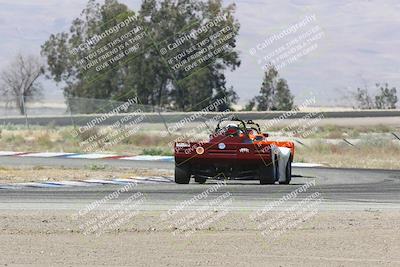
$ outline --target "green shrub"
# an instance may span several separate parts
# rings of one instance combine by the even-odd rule
[[[165,156],[169,156],[173,155],[172,150],[163,148],[146,148],[142,150],[142,155],[148,155]]]

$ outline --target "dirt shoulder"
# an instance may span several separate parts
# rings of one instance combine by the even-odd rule
[[[140,176],[173,176],[173,172],[171,171],[155,169],[142,169],[134,168],[136,169],[116,168],[108,168],[98,165],[90,165],[83,168],[77,169],[73,168],[41,167],[20,167],[22,168],[14,167],[0,167],[0,184],[30,182],[62,181],[74,181],[90,179],[108,179],[121,178],[123,179]]]
[[[263,237],[257,228],[257,224],[248,219],[249,213],[243,212],[230,213],[226,216],[205,230],[198,230],[188,237],[183,233],[173,235],[174,230],[160,223],[160,212],[141,212],[119,228],[99,235],[84,235],[79,228],[80,223],[74,211],[0,211],[0,249],[1,253],[0,264],[11,266],[23,265],[38,266],[97,266],[101,265],[132,266],[399,266],[400,232],[400,211],[319,212],[316,216],[292,229],[284,231],[282,235],[273,240]]]

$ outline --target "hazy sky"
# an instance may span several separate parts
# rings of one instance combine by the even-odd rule
[[[237,6],[236,16],[241,24],[238,46],[242,62],[241,67],[232,73],[227,73],[228,83],[233,86],[238,93],[243,103],[257,94],[263,77],[263,72],[259,60],[298,38],[305,36],[313,29],[318,28],[320,36],[308,44],[314,48],[301,47],[293,55],[303,54],[280,70],[281,76],[287,80],[299,103],[312,92],[316,97],[318,105],[339,105],[349,103],[343,97],[345,91],[366,84],[373,88],[376,82],[387,82],[391,85],[400,87],[400,0],[394,0],[283,0],[279,1],[255,0],[229,1],[225,3],[235,2]],[[40,47],[50,34],[68,30],[72,19],[79,16],[87,1],[69,0],[0,0],[0,68],[4,67],[17,52],[39,54]],[[281,38],[265,48],[257,49],[265,41],[299,23],[308,17],[315,18],[291,33]],[[47,99],[61,98],[63,93],[52,83],[45,82]],[[136,11],[141,1],[120,0]],[[255,56],[249,53],[252,48],[256,49]]]

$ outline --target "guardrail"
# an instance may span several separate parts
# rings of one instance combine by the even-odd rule
[[[82,126],[94,119],[102,116],[104,114],[91,114],[89,115],[71,115],[49,116],[31,116],[27,118],[23,116],[0,118],[0,124],[5,125],[9,124],[14,125],[24,125],[28,123],[30,125],[39,125],[44,126],[48,125],[63,126],[73,125]],[[394,117],[400,117],[400,110],[368,110],[364,111],[357,110],[353,111],[333,111],[317,112],[323,115],[324,118],[341,118]],[[178,122],[198,113],[194,112],[169,112],[165,113],[141,113],[146,116],[142,122],[147,123],[171,123]],[[255,120],[269,120],[276,119],[284,115],[287,112],[273,111],[269,111],[267,112],[238,112],[224,113],[225,117],[231,114],[237,115],[241,118]],[[110,125],[118,121],[127,115],[127,113],[123,113],[111,116],[101,125]],[[200,122],[206,119],[210,119],[222,113],[216,112],[209,112],[211,113],[202,114],[201,118],[196,118],[191,121],[195,122]],[[288,119],[299,119],[310,113],[306,112],[298,112],[292,114]]]

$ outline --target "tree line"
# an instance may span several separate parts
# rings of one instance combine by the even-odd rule
[[[0,74],[0,94],[14,101],[22,115],[25,111],[24,103],[39,98],[42,90],[38,78],[42,75],[63,85],[63,90],[66,100],[77,97],[125,101],[134,97],[143,105],[149,105],[179,111],[190,111],[201,110],[222,97],[228,101],[219,106],[217,111],[222,111],[232,107],[239,100],[234,88],[227,86],[225,71],[235,71],[241,64],[236,45],[240,24],[235,17],[236,6],[232,4],[223,7],[223,0],[209,0],[205,1],[191,0],[143,0],[139,10],[135,12],[116,0],[105,0],[104,4],[100,4],[93,0],[89,0],[79,17],[73,20],[68,31],[52,34],[41,47],[41,56],[46,60],[44,65],[37,57],[18,55],[8,68]],[[183,34],[205,26],[220,16],[224,17],[217,26],[211,27],[194,38],[181,43],[180,50],[192,49],[199,40],[204,40],[216,35],[224,28],[230,28],[232,37],[226,42],[231,49],[225,50],[206,61],[204,65],[197,68],[189,75],[182,70],[173,71],[159,49],[170,41],[184,38]],[[94,68],[88,68],[82,64],[82,59],[89,56],[86,50],[92,51],[115,42],[115,35],[105,33],[118,26],[118,36],[128,36],[133,29],[144,29],[146,33],[146,43],[125,60],[117,60],[109,64],[100,72]],[[259,93],[247,103],[244,109],[261,111],[272,110],[290,110],[294,108],[294,97],[286,80],[280,77],[276,68],[270,65],[265,71],[263,80]],[[359,108],[395,108],[397,101],[396,88],[388,88],[387,84],[380,87],[380,93],[373,101],[366,90],[359,89],[355,95]],[[132,18],[135,18],[133,27],[119,27]],[[178,59],[183,62],[188,59],[183,56]],[[83,46],[88,49],[76,49]]]
[[[213,27],[201,36],[188,40],[180,46],[178,50],[183,50],[195,45],[196,41],[200,40],[217,33],[222,28],[228,26],[233,30],[233,37],[228,41],[231,47],[236,47],[236,40],[240,24],[234,17],[235,5],[222,6],[222,0],[213,0],[205,2],[192,0],[175,1],[171,0],[160,1],[154,0],[144,0],[138,12],[132,11],[125,5],[115,0],[106,0],[104,4],[100,5],[93,0],[89,0],[87,6],[83,11],[81,16],[73,21],[69,31],[51,35],[42,47],[42,55],[47,58],[49,76],[56,81],[65,83],[64,93],[66,97],[85,97],[125,101],[132,97],[137,97],[141,104],[163,107],[173,110],[197,110],[205,107],[217,99],[225,97],[229,100],[228,106],[237,102],[237,95],[232,88],[227,87],[224,70],[235,70],[240,64],[238,52],[233,49],[225,51],[209,61],[206,66],[197,70],[187,78],[183,71],[172,71],[159,49],[193,29],[201,27],[218,16],[225,16],[225,20],[221,21],[218,27]],[[70,53],[72,49],[87,41],[90,37],[102,34],[106,30],[120,23],[130,17],[135,17],[134,27],[139,27],[146,32],[145,42],[140,44],[142,47],[125,60],[121,60],[110,65],[101,75],[95,70],[85,70],[78,64],[78,59],[82,54]],[[111,35],[102,39],[96,47],[111,43],[116,35]],[[118,32],[118,36],[126,35],[132,27],[126,27]]]
[[[356,107],[360,109],[395,109],[398,101],[397,92],[397,87],[392,87],[390,88],[388,83],[381,84],[379,83],[375,83],[377,93],[374,97],[370,95],[368,87],[363,88],[358,88],[354,96],[356,103]]]

